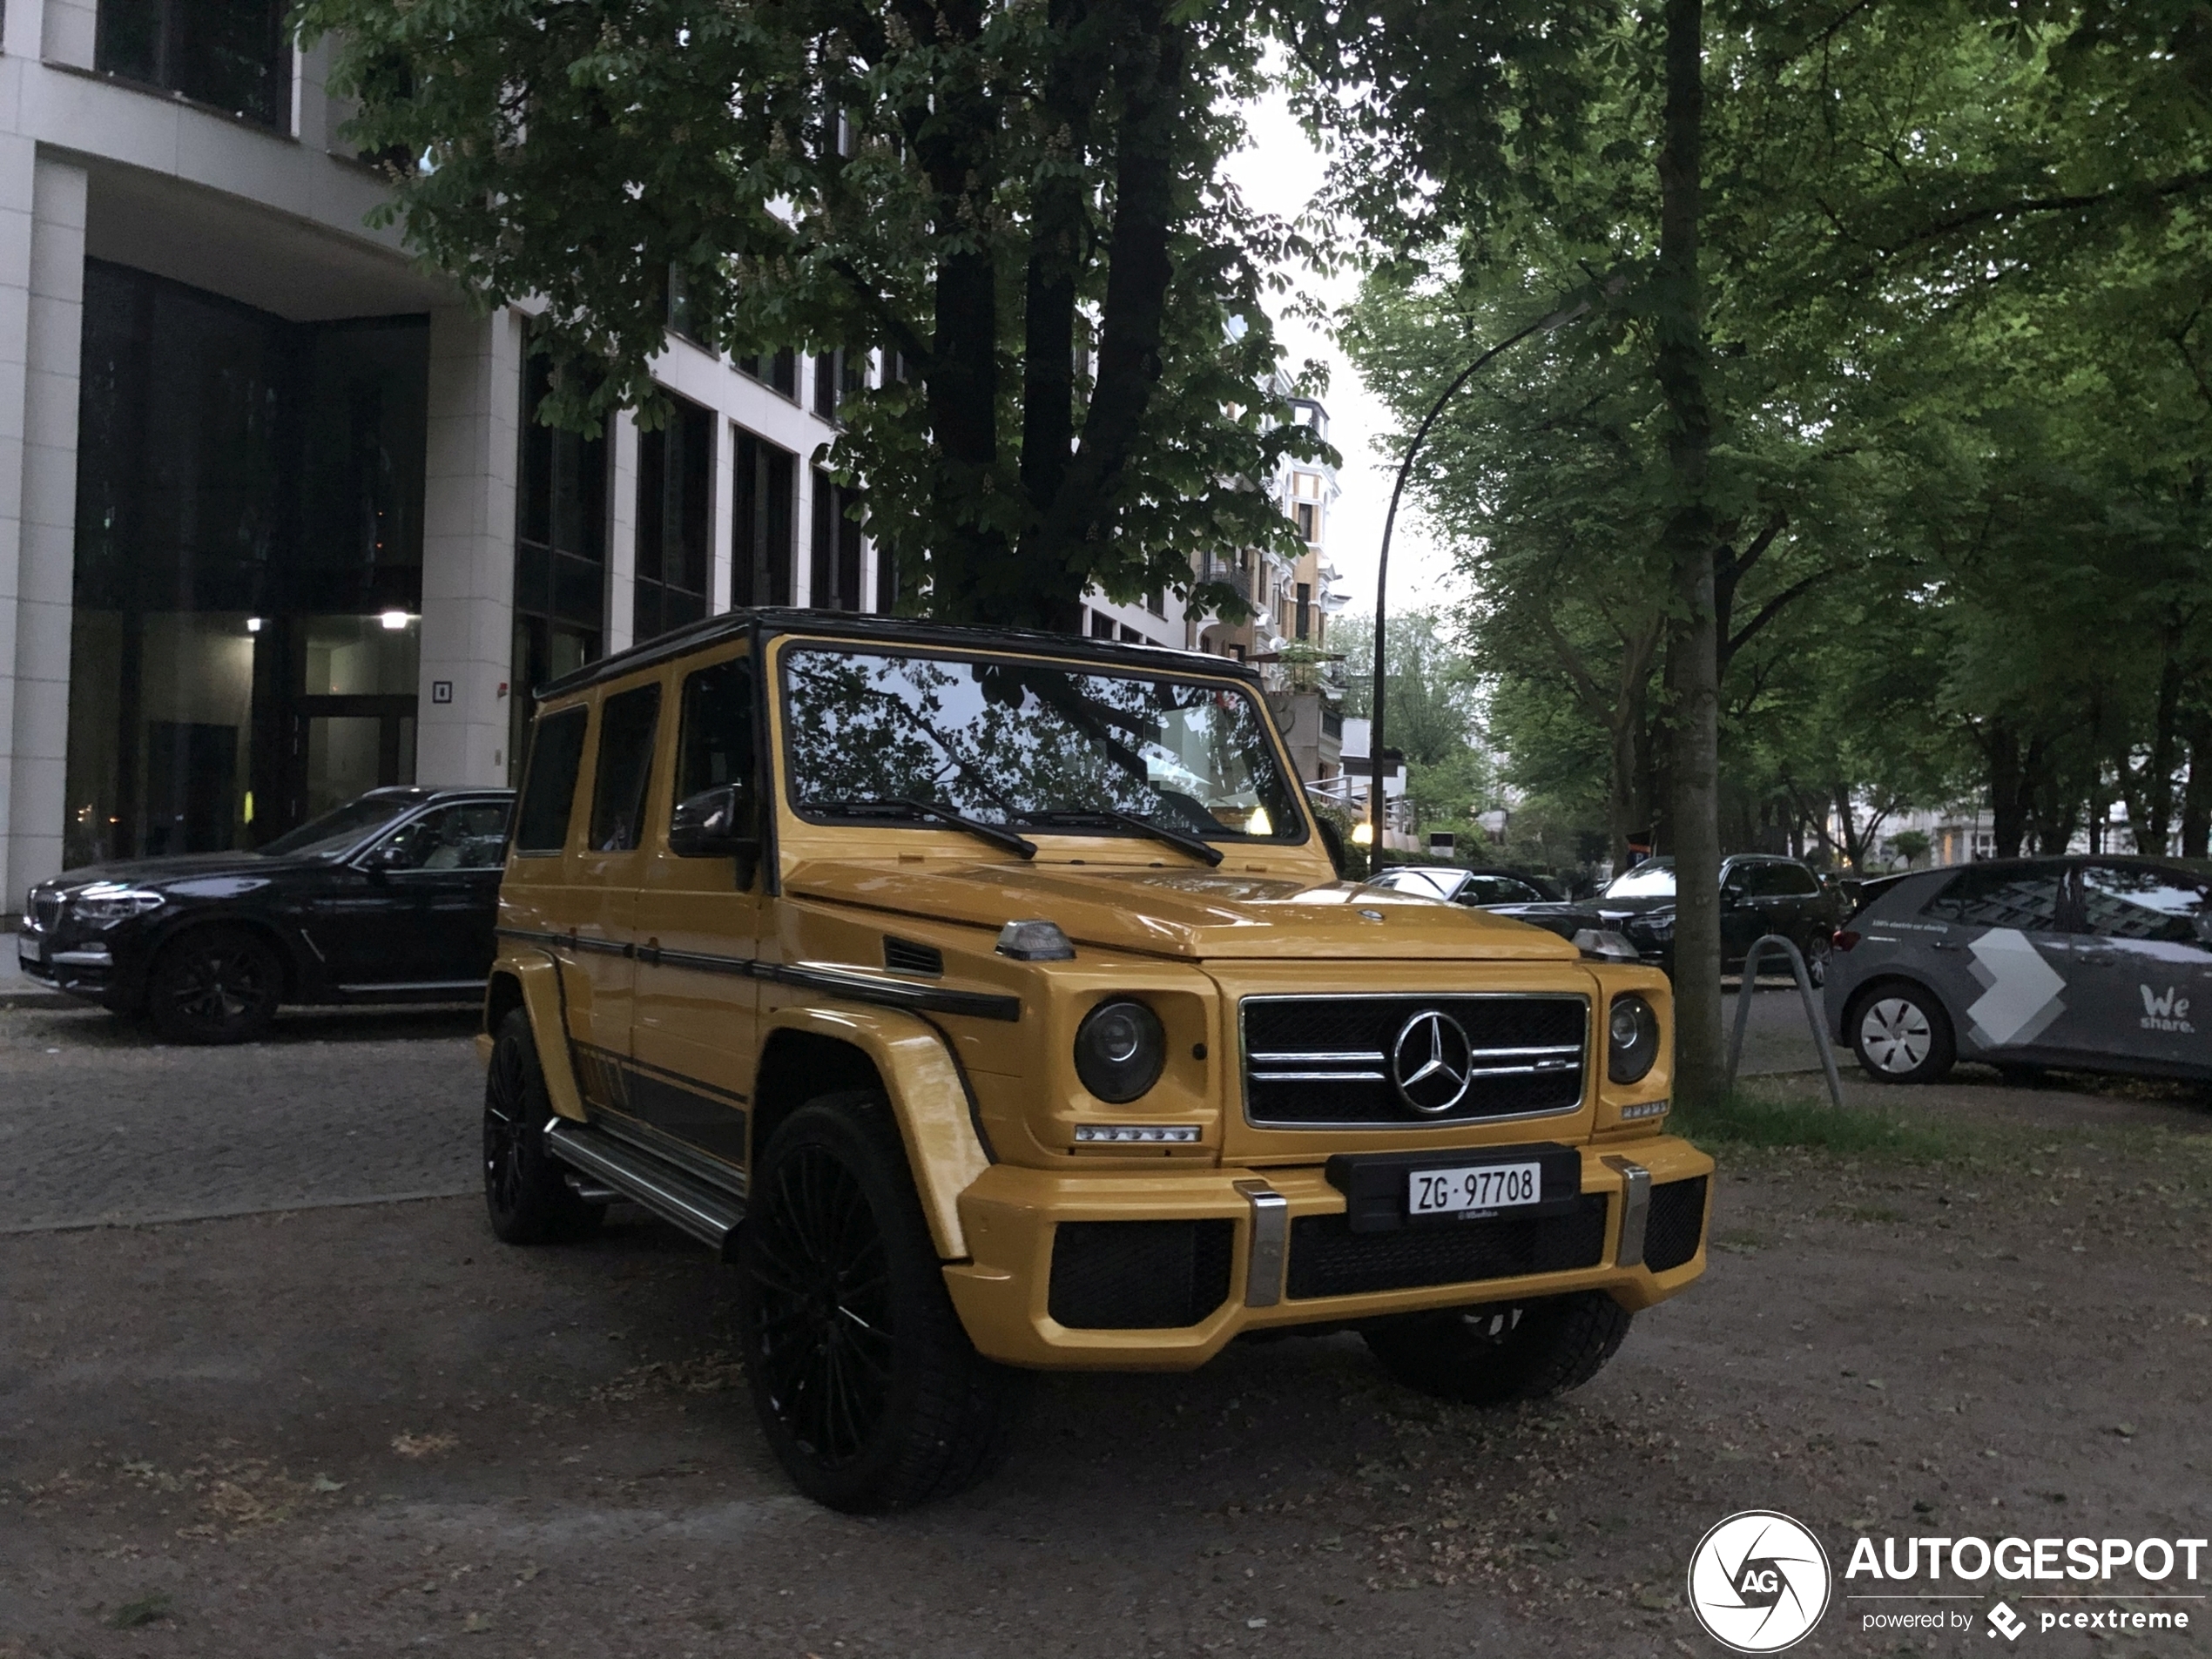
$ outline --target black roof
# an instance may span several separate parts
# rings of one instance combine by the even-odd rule
[[[739,609],[679,629],[583,666],[536,689],[538,699],[562,695],[731,638],[792,633],[876,644],[904,644],[951,650],[1025,651],[1138,671],[1203,673],[1258,683],[1258,670],[1235,659],[1170,647],[1142,646],[1043,631],[964,626],[896,617],[783,607]]]

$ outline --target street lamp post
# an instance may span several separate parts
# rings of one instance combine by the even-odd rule
[[[1551,332],[1581,317],[1591,307],[1585,300],[1528,325],[1485,351],[1457,375],[1439,395],[1418,427],[1398,469],[1380,543],[1374,617],[1374,651],[1369,763],[1370,873],[1379,867],[1384,846],[1386,792],[1382,771],[1386,711],[1386,598],[1389,550],[1400,496],[1420,449],[1447,403],[1480,369],[1507,349],[1534,334]]]

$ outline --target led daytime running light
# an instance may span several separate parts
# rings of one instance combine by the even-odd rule
[[[1075,1138],[1078,1143],[1196,1143],[1200,1140],[1201,1130],[1197,1125],[1143,1125],[1080,1124],[1076,1127]]]

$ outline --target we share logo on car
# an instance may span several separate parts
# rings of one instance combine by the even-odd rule
[[[2187,1017],[2190,1006],[2189,1000],[2179,995],[2177,988],[2168,986],[2161,993],[2155,993],[2148,984],[2139,985],[2144,1012],[2139,1024],[2143,1029],[2192,1034],[2194,1028]]]

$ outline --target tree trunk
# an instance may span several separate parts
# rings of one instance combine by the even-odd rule
[[[1677,631],[1669,655],[1674,850],[1677,899],[1675,940],[1676,1091],[1677,1099],[1710,1100],[1723,1088],[1717,793],[1718,634],[1715,580],[1715,521],[1707,498],[1712,421],[1703,370],[1702,298],[1698,268],[1703,120],[1702,0],[1667,0],[1664,14],[1665,103],[1658,171],[1662,199],[1661,238],[1654,288],[1656,374],[1672,420],[1667,447],[1676,505],[1663,534],[1672,574]]]
[[[2000,720],[1991,722],[1978,737],[1989,777],[1989,792],[1993,826],[1993,853],[1999,858],[2019,857],[2027,825],[2030,787],[2026,779],[2018,734],[2008,724]]]
[[[2201,860],[2208,856],[2208,845],[2212,843],[2212,719],[2201,716],[2191,718],[2188,729],[2189,765],[2182,802],[2182,856]]]
[[[2163,643],[2163,656],[2148,770],[2143,792],[2148,798],[2148,817],[2131,817],[2137,852],[2157,857],[2167,856],[2173,805],[2173,773],[2175,768],[2180,705],[2183,677],[2178,648],[2179,622],[2168,629]]]

